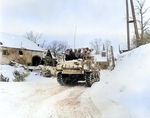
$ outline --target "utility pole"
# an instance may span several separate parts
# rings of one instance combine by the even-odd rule
[[[129,23],[134,23],[135,37],[136,35],[137,46],[139,46],[139,37],[137,25],[135,14],[133,0],[130,0],[131,7],[133,20],[129,21],[129,15],[128,4],[128,0],[126,0],[126,11],[127,25],[127,38],[128,52],[130,49],[130,38],[129,27]]]
[[[138,40],[139,42],[139,37],[137,25],[135,14],[133,2],[133,0],[130,0],[132,12],[133,19],[135,32],[137,44],[139,47],[139,43]]]
[[[126,19],[127,23],[127,39],[128,51],[130,50],[130,40],[129,27],[129,17],[128,4],[128,0],[126,0],[126,17],[127,21]]]
[[[137,46],[139,46],[139,37],[137,25],[135,13],[134,8],[133,0],[130,0],[131,7],[133,20],[129,21],[129,15],[128,4],[128,0],[126,0],[126,10],[127,24],[127,38],[128,52],[130,49],[130,40],[129,27],[129,23],[134,23],[135,37],[136,35]]]
[[[113,47],[111,45],[111,50],[112,60],[112,64],[114,70],[115,67],[115,62],[113,50]]]
[[[77,26],[76,24],[75,29],[74,40],[74,48],[75,50],[75,46],[76,34],[76,30]]]

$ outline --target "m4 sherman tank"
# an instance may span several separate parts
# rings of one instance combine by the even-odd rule
[[[90,59],[77,59],[73,60],[65,61],[58,63],[56,67],[57,73],[57,80],[59,84],[63,86],[64,85],[68,85],[76,83],[79,81],[85,81],[85,85],[89,87],[91,87],[91,85],[95,82],[100,81],[100,70],[96,63],[96,61],[92,55]]]

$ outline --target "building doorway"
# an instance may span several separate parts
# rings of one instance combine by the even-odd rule
[[[40,64],[41,60],[42,59],[38,56],[34,56],[32,59],[32,66],[38,66]]]

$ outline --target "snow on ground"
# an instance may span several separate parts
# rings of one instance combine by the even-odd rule
[[[9,78],[9,82],[13,82],[13,81],[15,78],[13,74],[14,71],[17,71],[21,73],[21,74],[26,73],[24,74],[29,73],[30,75],[30,72],[28,72],[25,70],[24,69],[21,64],[16,63],[16,66],[4,65],[0,65],[0,76],[1,74],[5,77],[8,77]]]
[[[0,111],[0,118],[53,118],[89,118],[93,117],[96,118],[100,118],[101,114],[92,102],[90,96],[90,88],[84,86],[84,83],[80,83],[76,86],[61,86],[57,83],[57,79],[52,77],[48,78],[40,76],[39,72],[31,72],[24,82],[0,82],[0,106],[1,104]],[[5,65],[1,65],[1,72],[2,72],[4,76],[6,76],[10,78],[14,78],[12,74],[11,74],[16,68],[11,66]]]
[[[138,118],[150,118],[150,71],[149,73],[150,67],[150,44],[149,44],[142,46],[129,52],[124,53],[119,56],[116,66],[114,70],[109,72],[107,71],[101,71],[102,76],[101,77],[101,81],[93,85],[92,88],[91,93],[92,99],[94,103],[101,112],[103,118],[133,118],[131,117]]]
[[[92,117],[96,118],[100,118],[101,114],[95,106],[91,101],[90,94],[89,95],[90,88],[85,87],[82,83],[76,86],[60,86],[57,82],[56,78],[47,78],[36,75],[38,76],[33,76],[35,81],[33,82],[29,80],[28,82],[1,82],[0,85],[0,106],[1,104],[0,111],[0,118],[92,118]]]
[[[12,82],[8,83],[6,82],[0,83],[0,95],[1,93],[0,100],[0,105],[1,103],[0,112],[0,117],[3,118],[31,118],[29,117],[35,118],[39,117],[43,118],[50,117],[56,117],[55,114],[57,115],[53,104],[51,98],[52,100],[52,94],[55,94],[56,90],[55,92],[53,86],[54,88],[54,84],[56,88],[56,82],[52,80],[51,82],[49,79],[50,78],[42,78],[39,76],[34,76],[33,80],[34,79],[42,80],[39,82],[40,81],[34,82]],[[51,83],[49,87],[49,82]],[[55,97],[55,99],[53,101],[57,99]]]

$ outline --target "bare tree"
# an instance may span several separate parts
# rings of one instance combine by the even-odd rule
[[[102,41],[101,39],[96,39],[98,38],[94,39],[94,40],[90,42],[91,48],[93,48],[95,52],[95,54],[100,54],[101,53]]]
[[[139,46],[138,44],[139,42],[138,43],[135,35],[132,37],[132,40],[131,49],[133,49]]]
[[[105,40],[105,42],[104,42],[107,54],[107,58],[110,58],[111,54],[110,51],[111,53],[110,45],[111,47],[111,41],[109,40]]]
[[[62,49],[61,53],[66,53],[64,52],[68,49],[66,48],[69,48],[69,46],[67,42],[65,41],[61,42],[62,44]]]
[[[138,0],[136,0],[137,2],[137,6],[136,6],[138,18],[137,22],[138,20],[139,25],[140,29],[139,27],[140,31],[140,45],[146,44],[146,41],[144,37],[144,33],[148,30],[149,27],[147,26],[150,24],[148,24],[150,20],[150,18],[149,18],[146,20],[144,20],[145,15],[150,7],[146,8],[145,9],[145,4],[146,0],[142,1]]]
[[[55,40],[51,42],[47,47],[47,49],[49,49],[54,57],[58,56],[57,55],[62,53],[66,50],[68,46],[67,42],[64,41],[64,42],[59,41]]]
[[[105,43],[104,41],[107,52],[109,49],[110,51],[111,41],[110,40],[105,40]]]
[[[144,36],[146,43],[150,43],[150,30],[147,30],[144,34]]]
[[[32,41],[37,44],[39,39],[41,38],[42,34],[37,33],[35,34],[34,35],[33,31],[29,31],[31,32],[26,32],[25,36],[24,34],[23,36],[28,39]]]
[[[45,48],[45,44],[46,40],[44,40],[42,44],[40,46],[41,48]]]

